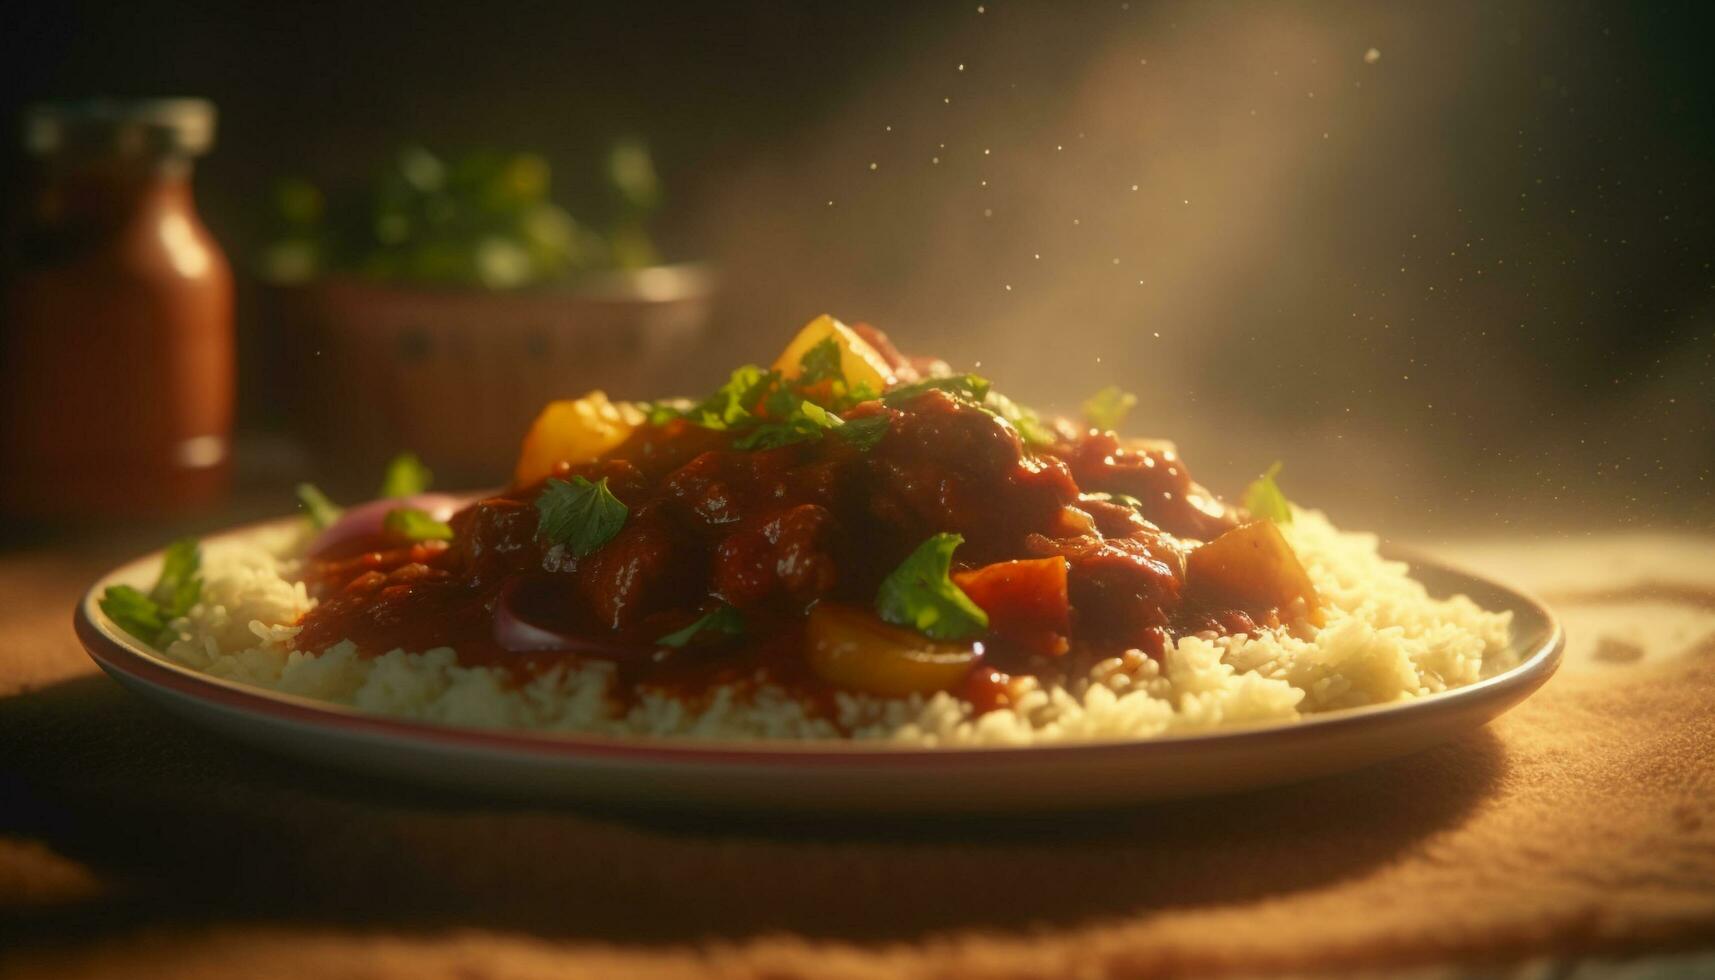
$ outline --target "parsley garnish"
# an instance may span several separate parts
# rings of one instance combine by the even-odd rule
[[[434,476],[415,453],[405,452],[393,457],[388,463],[378,497],[390,499],[408,497],[428,491]]]
[[[431,485],[433,474],[414,453],[407,452],[396,455],[388,462],[378,497],[392,499],[407,497],[425,492]],[[299,505],[305,512],[314,528],[324,529],[336,522],[343,513],[343,509],[334,503],[316,485],[306,482],[298,484],[295,490]]]
[[[1281,461],[1276,461],[1257,479],[1248,486],[1243,495],[1243,506],[1253,517],[1270,520],[1277,524],[1290,523],[1292,519],[1291,505],[1277,484],[1275,479],[1282,467]]]
[[[777,391],[769,397],[769,412],[781,420],[760,424],[733,442],[734,447],[741,450],[774,448],[819,438],[828,430],[840,430],[845,424],[842,419],[813,402],[798,398],[785,391]]]
[[[170,638],[159,607],[142,592],[131,586],[109,586],[105,591],[99,605],[104,614],[123,630],[152,647],[161,648]]]
[[[813,346],[800,358],[799,365],[801,373],[798,380],[801,386],[813,385],[819,382],[832,380],[843,381],[844,377],[842,366],[840,345],[833,336],[828,336]]]
[[[666,399],[661,401],[636,403],[638,410],[644,414],[649,425],[659,426],[683,417],[697,405],[687,399]]]
[[[202,582],[200,576],[200,551],[197,541],[192,538],[183,538],[172,543],[164,552],[162,570],[156,584],[148,597],[159,606],[168,620],[185,615],[200,596]]]
[[[778,372],[763,369],[755,365],[744,365],[734,370],[728,381],[702,402],[684,412],[683,417],[697,425],[716,430],[727,430],[754,418],[755,407],[767,391],[776,385],[779,380]]]
[[[1056,443],[1056,434],[1031,411],[992,391],[989,380],[972,373],[931,378],[878,393],[865,383],[847,387],[841,368],[839,345],[830,337],[811,347],[799,360],[800,376],[786,379],[779,372],[748,364],[734,371],[726,384],[702,401],[694,404],[660,402],[645,406],[650,423],[658,425],[678,417],[705,428],[736,433],[732,446],[739,450],[765,450],[816,440],[833,431],[862,452],[871,450],[892,424],[887,416],[873,416],[847,423],[837,413],[878,398],[891,407],[903,404],[928,391],[938,389],[1012,424],[1027,442],[1038,447]]]
[[[762,400],[759,422],[768,419],[779,421],[789,420],[800,413],[800,406],[805,400],[787,386],[783,384],[768,389]]]
[[[202,582],[200,576],[200,551],[194,539],[186,538],[175,542],[166,549],[159,577],[148,595],[131,586],[109,586],[98,603],[104,614],[123,630],[152,647],[163,648],[174,638],[169,623],[187,614],[200,598]]]
[[[842,348],[834,337],[827,337],[812,347],[799,360],[800,375],[790,383],[797,392],[810,394],[816,402],[836,412],[842,412],[856,405],[879,397],[879,393],[867,382],[850,383],[844,373]]]
[[[315,485],[308,483],[299,483],[296,488],[296,494],[300,505],[306,513],[313,527],[317,529],[324,529],[338,520],[343,512],[342,508],[336,505]]]
[[[861,452],[867,452],[874,448],[885,435],[891,426],[891,417],[886,414],[878,414],[855,419],[846,420],[845,424],[835,429],[835,434]]]
[[[825,430],[842,428],[846,423],[843,419],[814,402],[807,400],[799,400],[795,408],[796,415],[805,419],[818,428]]]
[[[1102,430],[1117,430],[1129,412],[1137,403],[1137,396],[1111,385],[1098,391],[1082,404],[1083,415],[1090,425]]]
[[[989,622],[987,614],[950,580],[951,556],[964,539],[958,534],[940,533],[929,538],[883,580],[877,594],[875,609],[884,621],[915,629],[933,639],[948,640],[966,639],[986,631]]]
[[[992,414],[1007,421],[1019,432],[1022,439],[1028,444],[1039,447],[1051,446],[1058,441],[1051,428],[1042,422],[1036,412],[1020,405],[996,391],[990,390],[980,407]]]
[[[878,399],[881,395],[866,382],[859,382],[844,393],[835,398],[830,407],[837,411],[844,411],[864,402]]]
[[[724,605],[701,617],[683,629],[668,634],[657,639],[656,643],[661,646],[677,649],[684,647],[694,638],[706,632],[730,636],[742,635],[744,631],[744,622],[740,613],[731,606]]]
[[[539,517],[538,534],[552,544],[565,545],[575,557],[583,557],[597,550],[620,532],[628,514],[628,507],[609,491],[607,478],[594,483],[581,476],[573,476],[570,481],[551,479],[536,500]]]
[[[441,540],[452,540],[454,530],[446,523],[436,519],[425,511],[414,508],[396,508],[387,513],[382,524],[386,531],[402,536],[412,541]]]

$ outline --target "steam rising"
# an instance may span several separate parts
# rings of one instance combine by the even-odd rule
[[[1677,315],[1697,322],[1642,362],[1614,362],[1625,383],[1569,378],[1558,357],[1615,340],[1612,325],[1591,321],[1591,276],[1621,280],[1633,271],[1599,235],[1630,221],[1625,190],[1581,237],[1557,198],[1589,193],[1589,174],[1570,171],[1600,121],[1581,122],[1576,110],[1589,79],[1563,75],[1546,35],[1598,31],[1574,13],[1439,8],[1434,18],[1409,8],[1155,7],[1078,15],[1006,4],[971,14],[951,35],[872,76],[820,124],[767,148],[726,180],[702,223],[728,278],[729,348],[760,357],[788,329],[823,311],[879,324],[905,347],[980,369],[1016,398],[1067,411],[1101,385],[1117,382],[1140,396],[1133,427],[1177,439],[1198,475],[1227,493],[1279,457],[1292,495],[1385,527],[1604,520],[1710,520],[1715,413],[1709,382],[1715,338],[1706,291]],[[1667,156],[1662,184],[1696,179],[1696,161]]]

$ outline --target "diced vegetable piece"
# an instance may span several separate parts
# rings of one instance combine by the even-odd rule
[[[848,387],[854,389],[864,385],[877,394],[884,391],[895,379],[885,358],[851,329],[825,313],[809,322],[793,339],[772,366],[784,378],[797,378],[803,370],[802,359],[818,344],[832,337],[839,346],[841,371]]]
[[[540,413],[523,441],[514,476],[515,485],[530,485],[548,477],[558,462],[579,463],[588,462],[617,447],[644,421],[643,414],[632,405],[612,402],[599,389],[577,399],[550,402]]]
[[[951,575],[953,582],[988,614],[990,632],[1017,641],[1039,653],[1057,655],[1065,652],[1068,646],[1066,636],[1070,628],[1070,607],[1068,593],[1068,562],[1063,556],[1038,559],[1006,561]]]
[[[885,623],[867,609],[825,602],[812,608],[807,623],[808,663],[818,676],[842,689],[890,698],[948,690],[960,684],[982,655],[975,644],[934,642],[913,631]]]
[[[1241,524],[1191,552],[1187,562],[1186,594],[1202,602],[1227,605],[1246,610],[1284,608],[1301,599],[1312,616],[1319,607],[1319,597],[1305,569],[1276,525],[1267,519]]]

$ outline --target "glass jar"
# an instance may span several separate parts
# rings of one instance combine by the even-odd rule
[[[225,257],[197,216],[191,189],[192,159],[212,147],[215,115],[212,103],[191,99],[46,104],[26,111],[23,142],[37,166],[6,253],[4,319],[0,324],[0,507],[15,515],[55,518],[158,515],[190,510],[221,498],[228,484],[235,381],[232,275]]]

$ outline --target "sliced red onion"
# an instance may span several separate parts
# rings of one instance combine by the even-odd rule
[[[424,493],[406,497],[375,500],[347,508],[338,520],[321,531],[310,543],[306,553],[312,557],[320,557],[356,539],[381,537],[384,532],[383,524],[388,513],[398,508],[410,508],[424,511],[437,520],[444,521],[469,501],[468,497],[439,493]]]
[[[521,593],[537,579],[526,576],[511,580],[502,589],[494,613],[492,635],[497,645],[511,652],[521,653],[554,651],[578,653],[611,659],[621,659],[640,652],[605,638],[592,637],[555,629],[531,618],[521,602]]]

